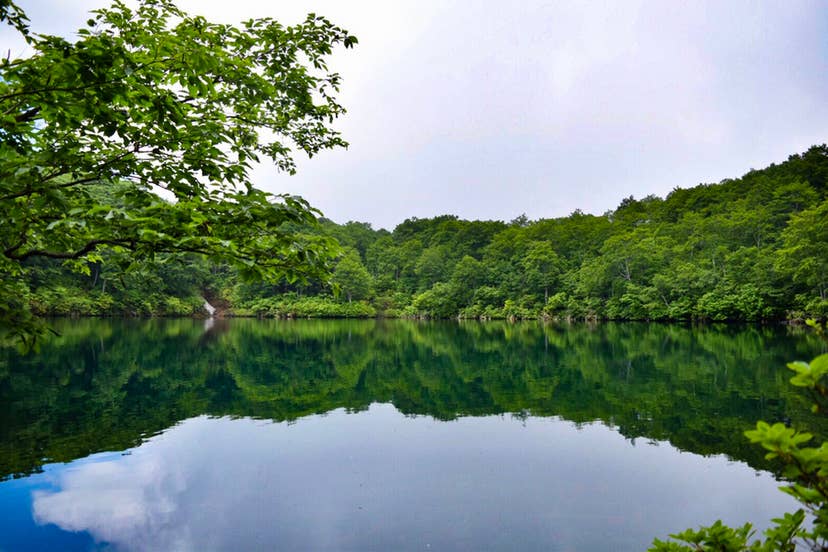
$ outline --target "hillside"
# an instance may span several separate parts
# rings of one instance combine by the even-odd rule
[[[407,316],[486,318],[558,318],[686,320],[764,320],[827,315],[828,307],[828,146],[821,145],[761,170],[752,170],[742,177],[671,192],[667,197],[626,198],[615,210],[598,216],[577,211],[566,217],[531,221],[521,217],[510,222],[461,220],[451,215],[404,221],[390,233],[356,221],[340,225],[322,218],[318,227],[301,229],[311,238],[334,237],[343,247],[330,282],[248,284],[231,268],[209,264],[196,256],[158,257],[155,262],[129,265],[110,252],[86,274],[73,273],[51,260],[32,262],[26,267],[31,305],[39,314],[116,315],[189,315],[201,313],[202,295],[223,299],[236,315],[279,316]]]

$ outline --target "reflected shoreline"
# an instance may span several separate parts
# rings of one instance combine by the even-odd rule
[[[350,412],[365,411],[372,403],[389,403],[406,415],[446,420],[494,414],[563,418],[578,423],[600,421],[628,439],[643,438],[669,442],[681,449],[705,455],[725,454],[761,469],[766,466],[761,453],[741,438],[741,432],[758,420],[809,420],[813,418],[788,384],[786,361],[815,356],[823,344],[794,328],[722,325],[703,327],[638,323],[585,325],[497,322],[441,322],[382,320],[277,320],[219,319],[206,329],[203,320],[182,319],[116,320],[55,320],[63,337],[46,344],[38,355],[22,357],[7,349],[0,354],[0,479],[38,472],[45,460],[64,462],[104,450],[121,450],[139,445],[145,438],[186,419],[204,414],[289,421],[342,408]]]

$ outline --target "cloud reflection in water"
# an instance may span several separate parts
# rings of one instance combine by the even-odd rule
[[[615,550],[640,550],[657,536],[720,518],[731,523],[769,519],[792,506],[790,499],[778,492],[773,478],[722,457],[706,458],[678,451],[667,443],[631,443],[602,424],[577,425],[553,418],[520,420],[496,416],[441,422],[425,417],[407,418],[388,405],[373,405],[369,411],[351,415],[341,411],[305,418],[294,424],[276,424],[261,420],[199,417],[187,420],[123,456],[75,463],[55,472],[56,491],[33,491],[33,511],[38,524],[52,523],[67,531],[88,531],[96,541],[123,550],[400,549],[447,548],[488,549],[603,550],[611,542]]]

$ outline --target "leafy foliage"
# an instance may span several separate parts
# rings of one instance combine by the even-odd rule
[[[24,33],[34,54],[27,58],[0,60],[0,205],[4,219],[0,229],[0,292],[3,296],[26,297],[21,281],[30,272],[28,262],[40,258],[62,260],[68,268],[89,274],[89,264],[102,261],[101,251],[128,252],[131,261],[192,252],[235,266],[241,278],[327,279],[336,244],[331,238],[294,231],[296,226],[313,227],[318,213],[299,197],[268,194],[253,187],[248,176],[253,163],[267,157],[284,171],[294,172],[294,150],[310,155],[346,144],[330,124],[345,111],[335,100],[341,77],[327,68],[326,58],[337,45],[352,47],[357,39],[322,17],[311,14],[300,24],[287,27],[271,19],[248,20],[237,28],[186,15],[169,0],[144,0],[134,9],[117,0],[110,8],[95,10],[76,41],[28,32],[24,13],[12,3],[4,2],[0,17]],[[24,332],[31,321],[25,299],[0,305],[0,322]]]

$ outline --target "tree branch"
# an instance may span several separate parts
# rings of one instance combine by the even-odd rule
[[[4,253],[8,258],[20,261],[37,256],[58,259],[76,259],[94,250],[100,245],[134,245],[135,241],[125,240],[110,240],[93,240],[89,242],[81,248],[73,252],[56,252],[44,250],[31,250],[17,256],[12,252],[10,255],[7,249]]]
[[[15,116],[15,122],[19,123],[31,121],[40,113],[41,109],[40,107],[33,107],[23,113],[19,114],[20,115]]]

